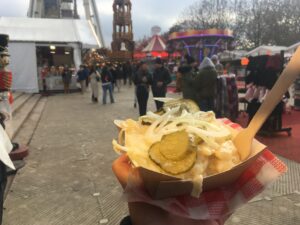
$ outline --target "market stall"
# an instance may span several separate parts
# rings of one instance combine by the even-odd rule
[[[283,51],[286,51],[287,47],[283,46],[274,46],[262,45],[252,50],[247,53],[247,56],[252,56],[252,57],[264,55],[273,55],[280,54],[282,50]]]
[[[43,90],[44,88],[48,91],[57,91],[64,90],[64,86],[62,76],[58,71],[59,66],[63,66],[65,67],[72,68],[72,77],[70,85],[71,90],[73,89],[77,89],[76,83],[74,59],[74,50],[72,47],[68,47],[51,45],[50,47],[46,46],[37,46],[36,48],[37,62],[39,78],[39,90]],[[43,85],[47,85],[44,87]],[[44,82],[43,77],[45,80]],[[52,67],[52,72],[51,70]]]

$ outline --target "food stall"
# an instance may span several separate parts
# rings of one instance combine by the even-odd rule
[[[45,84],[47,91],[57,91],[64,90],[64,85],[62,79],[61,73],[59,71],[59,67],[68,67],[72,73],[72,77],[70,85],[70,89],[73,90],[77,89],[76,82],[76,68],[74,62],[74,50],[72,47],[59,45],[58,46],[54,45],[48,46],[37,46],[36,50],[37,58],[38,71],[39,77],[38,76],[39,84],[39,90],[43,90]],[[45,81],[42,80],[45,79]]]

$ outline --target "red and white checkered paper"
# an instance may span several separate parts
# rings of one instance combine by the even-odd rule
[[[124,192],[124,198],[129,202],[144,202],[161,208],[175,215],[182,217],[198,220],[221,220],[227,217],[240,207],[262,192],[268,185],[272,183],[288,170],[285,164],[272,154],[269,150],[265,150],[261,155],[238,179],[235,183],[230,186],[224,187],[211,191],[203,192],[199,198],[195,198],[188,196],[183,196],[161,200],[153,200],[149,195],[143,185],[140,177],[136,174],[131,174],[126,188]],[[235,129],[241,129],[240,125],[233,123],[227,119],[222,119],[223,122]]]

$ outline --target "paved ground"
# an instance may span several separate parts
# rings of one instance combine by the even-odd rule
[[[116,93],[116,103],[104,105],[90,103],[90,98],[88,94],[83,96],[79,94],[66,95],[60,95],[49,97],[45,110],[30,146],[31,152],[28,158],[26,167],[22,169],[16,178],[5,204],[4,225],[91,225],[102,224],[117,225],[122,217],[127,214],[126,205],[120,199],[121,190],[111,171],[111,163],[116,157],[111,147],[111,140],[118,134],[112,122],[116,118],[137,117],[137,112],[133,107],[133,88],[122,89],[121,93]],[[300,225],[300,164],[285,160],[289,167],[289,172],[259,197],[239,210],[228,220],[227,225],[235,224],[260,225]],[[150,108],[153,108],[152,100]]]

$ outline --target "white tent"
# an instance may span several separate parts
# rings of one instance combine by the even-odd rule
[[[30,18],[0,17],[0,34],[8,34],[10,39],[9,46],[9,51],[11,56],[11,60],[10,68],[13,73],[13,90],[29,92],[39,92],[38,79],[36,51],[36,46],[49,46],[52,44],[59,46],[68,46],[73,48],[74,62],[77,69],[81,63],[81,49],[96,48],[101,47],[100,42],[90,21],[84,20],[62,19],[52,19]]]
[[[252,56],[267,55],[271,55],[280,54],[281,51],[284,51],[288,48],[284,46],[269,46],[263,45],[254,49],[247,53],[247,56]]]
[[[296,43],[287,48],[285,54],[286,57],[291,57],[295,52],[300,45],[300,42],[299,42],[297,43]]]
[[[223,61],[228,60],[238,60],[246,56],[247,55],[247,51],[243,50],[237,50],[231,51],[225,50],[227,51],[224,51],[218,54],[219,58],[219,60]]]

